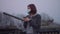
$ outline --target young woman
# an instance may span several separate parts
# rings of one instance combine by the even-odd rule
[[[34,4],[30,4],[27,6],[28,12],[29,16],[28,14],[24,19],[24,23],[25,21],[24,26],[26,29],[27,27],[28,22],[29,24],[33,29],[33,34],[38,34],[40,30],[41,21],[41,17],[38,13],[37,15],[37,10]]]

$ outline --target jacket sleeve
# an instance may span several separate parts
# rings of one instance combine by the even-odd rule
[[[36,26],[37,24],[39,28],[41,25],[41,17],[42,16],[38,15],[36,21]]]
[[[41,21],[41,17],[42,16],[38,15],[31,21],[30,20],[30,25],[34,27],[35,28],[36,28],[40,27]]]

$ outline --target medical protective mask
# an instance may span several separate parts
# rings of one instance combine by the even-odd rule
[[[27,13],[29,14],[31,10],[32,9],[27,9]]]
[[[32,11],[30,10],[32,9],[27,9],[28,12]]]

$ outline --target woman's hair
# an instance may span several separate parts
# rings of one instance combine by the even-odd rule
[[[36,6],[33,4],[29,4],[28,7],[30,7],[31,11],[30,10],[29,14],[36,14],[37,12]]]

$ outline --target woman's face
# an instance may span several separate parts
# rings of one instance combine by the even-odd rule
[[[31,10],[31,8],[29,7],[27,7],[28,12],[32,11]]]

